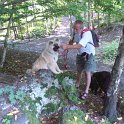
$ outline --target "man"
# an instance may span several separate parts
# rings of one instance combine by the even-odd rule
[[[95,47],[94,47],[92,35],[90,30],[86,29],[88,30],[86,31],[83,26],[83,22],[79,20],[77,20],[76,22],[75,20],[74,27],[74,35],[73,40],[77,43],[73,45],[67,44],[62,45],[62,48],[66,50],[67,49],[78,49],[79,53],[76,58],[77,70],[77,79],[78,87],[80,86],[81,76],[82,71],[84,72],[86,80],[86,87],[85,91],[81,97],[83,99],[87,98],[89,90],[89,88],[91,80],[91,73],[95,71],[96,67],[95,58]],[[85,31],[84,33],[82,32]]]

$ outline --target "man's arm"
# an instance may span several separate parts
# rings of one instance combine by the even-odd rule
[[[84,47],[80,44],[71,45],[67,44],[65,44],[61,46],[64,50],[69,49],[78,49],[82,47]]]

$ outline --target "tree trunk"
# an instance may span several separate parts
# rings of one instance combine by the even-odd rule
[[[91,26],[93,27],[91,27],[94,31],[95,26],[94,28],[94,11],[92,9],[91,14]]]
[[[49,26],[50,24],[49,28],[50,26],[50,31],[53,30],[53,19],[51,17],[49,20]]]
[[[46,19],[45,23],[46,31],[47,36],[49,33],[50,28],[49,30],[50,27],[50,24],[49,19]]]
[[[120,81],[120,77],[122,73],[123,69],[124,61],[124,25],[123,27],[122,36],[120,42],[118,50],[117,57],[116,57],[114,65],[112,69],[111,76],[112,77],[111,80],[109,88],[107,94],[105,101],[104,110],[104,115],[109,118],[110,121],[115,121],[117,117],[117,109],[116,111],[117,102],[118,88]]]
[[[73,26],[71,15],[69,15],[70,28],[70,37],[73,37],[73,30],[72,26]]]
[[[36,14],[35,13],[36,11],[35,2],[32,0],[33,13],[34,19],[34,26],[37,26]]]
[[[18,23],[19,27],[19,29],[21,36],[21,40],[24,40],[24,37],[22,32],[22,28],[20,24],[21,23]]]
[[[28,26],[29,23],[27,19],[28,17],[28,16],[27,14],[26,20],[26,24],[27,32],[27,36],[30,42],[30,38],[29,29],[29,24]]]
[[[85,10],[83,14],[84,17],[82,18],[87,19],[87,12]],[[87,23],[85,22],[82,23],[84,24],[82,25],[87,26]],[[86,5],[86,4],[85,3],[85,5]]]
[[[59,18],[55,17],[55,28],[57,28],[58,24],[58,19]]]
[[[19,35],[18,26],[16,27],[15,28],[17,39],[19,39]]]
[[[14,35],[14,40],[17,38],[16,31],[15,32],[14,22],[12,22],[13,31]]]
[[[7,43],[9,35],[11,22],[12,20],[12,15],[14,14],[11,14],[10,17],[8,24],[6,36],[5,35],[4,47],[3,54],[1,62],[0,67],[4,67],[3,66],[5,62],[7,50]]]
[[[90,12],[90,0],[88,0],[88,28],[90,28],[91,19]]]
[[[98,15],[97,14],[98,20],[98,34],[101,34],[100,29],[100,23],[99,12],[97,13]]]
[[[107,26],[109,26],[111,22],[110,17],[110,12],[108,12],[107,19]]]

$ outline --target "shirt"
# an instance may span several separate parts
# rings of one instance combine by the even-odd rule
[[[82,45],[83,47],[82,46],[79,50],[78,48],[79,54],[82,54],[83,52],[87,52],[86,53],[95,55],[95,47],[92,45],[93,43],[94,45],[92,36],[91,31],[86,31],[88,32],[84,32],[82,36],[82,37],[81,39],[81,34],[77,33],[76,32],[74,36],[74,40],[78,45],[78,43]],[[91,45],[90,43],[92,43]]]

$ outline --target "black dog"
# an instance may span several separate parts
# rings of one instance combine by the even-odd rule
[[[91,80],[91,82],[90,87],[92,92],[96,95],[98,92],[100,90],[104,92],[106,94],[111,80],[111,76],[110,72],[106,71],[102,71],[100,72],[96,72],[92,75]]]

